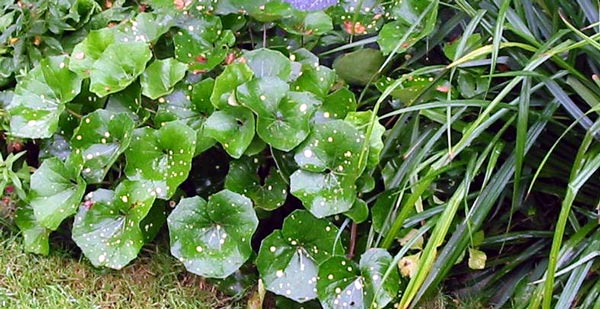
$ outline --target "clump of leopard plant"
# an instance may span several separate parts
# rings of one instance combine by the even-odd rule
[[[384,275],[392,259],[385,250],[365,252],[359,266],[343,257],[348,243],[338,225],[344,217],[361,223],[369,216],[366,204],[359,196],[374,189],[373,172],[378,163],[384,129],[369,111],[358,111],[354,92],[310,50],[290,44],[286,49],[264,47],[248,48],[234,32],[252,19],[274,23],[298,37],[315,40],[334,28],[334,19],[353,10],[346,3],[326,12],[294,3],[278,2],[253,3],[221,1],[210,4],[150,1],[153,11],[131,15],[127,20],[110,27],[94,27],[66,54],[45,57],[19,80],[7,109],[10,114],[10,135],[15,138],[44,140],[40,157],[42,162],[32,175],[27,201],[17,213],[20,226],[33,252],[48,253],[48,235],[73,217],[72,238],[93,265],[120,269],[136,258],[143,245],[162,231],[169,233],[172,253],[190,272],[210,278],[230,278],[247,262],[255,263],[266,290],[301,303],[319,298],[325,306],[351,302],[383,307],[397,295],[399,282],[398,272],[393,266],[391,274]],[[225,160],[227,173],[209,196],[188,190],[198,170],[208,169],[207,151],[217,152]],[[281,229],[262,228],[270,233],[255,247],[251,246],[260,221],[281,207],[287,215]]]
[[[291,308],[300,303],[307,307],[410,308],[441,292],[456,295],[457,302],[474,296],[496,306],[590,307],[598,302],[600,283],[595,260],[600,245],[597,218],[600,159],[598,111],[600,92],[597,34],[597,5],[588,0],[577,0],[583,12],[556,0],[514,2],[481,0],[474,6],[461,0],[448,7],[437,0],[181,0],[105,1],[103,6],[89,0],[64,0],[55,6],[46,1],[22,1],[0,5],[0,113],[9,151],[27,150],[1,164],[2,186],[12,185],[21,200],[5,192],[17,225],[22,231],[27,250],[47,255],[51,233],[69,234],[93,266],[120,269],[137,257],[143,246],[158,237],[169,240],[172,255],[191,273],[208,278],[229,294],[251,293],[249,302]]]

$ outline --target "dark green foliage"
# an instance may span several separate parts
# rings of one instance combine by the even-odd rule
[[[235,295],[257,286],[250,300],[291,307],[303,302],[306,306],[376,308],[388,307],[411,308],[441,290],[456,297],[456,302],[473,298],[494,306],[589,307],[599,302],[600,280],[595,261],[598,250],[597,214],[600,160],[599,132],[600,68],[596,4],[592,1],[495,1],[379,0],[301,1],[190,0],[106,1],[103,7],[89,0],[0,2],[0,114],[9,152],[27,150],[31,172],[21,156],[3,154],[0,166],[2,187],[15,186],[2,203],[22,231],[28,252],[48,254],[50,232],[71,228],[73,239],[93,265],[122,269],[158,234],[169,234],[172,252],[190,272],[214,279]],[[14,172],[16,161],[25,168]]]

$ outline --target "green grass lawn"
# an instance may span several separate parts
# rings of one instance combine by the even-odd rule
[[[24,253],[19,236],[0,230],[0,308],[221,308],[230,306],[231,300],[221,294],[199,277],[186,272],[184,268],[171,257],[166,246],[159,245],[147,246],[135,261],[119,271],[95,268],[85,259],[76,258],[77,254],[66,248],[53,248],[49,256],[45,257]]]

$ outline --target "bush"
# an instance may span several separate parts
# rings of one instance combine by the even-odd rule
[[[600,158],[598,139],[598,68],[594,2],[581,0],[582,10],[554,0],[521,3],[459,0],[449,6],[436,0],[370,1],[240,1],[234,0],[118,1],[65,0],[3,3],[0,21],[0,80],[9,150],[18,152],[25,142],[28,164],[35,167],[33,174],[12,172],[14,158],[4,168],[4,183],[19,187],[15,218],[29,251],[47,255],[49,233],[70,228],[73,240],[93,265],[120,269],[136,258],[143,245],[168,232],[172,254],[193,274],[216,279],[225,288],[235,284],[257,285],[259,303],[267,290],[277,296],[277,306],[308,302],[325,307],[384,307],[396,302],[404,309],[432,296],[440,286],[458,300],[476,298],[496,306],[589,306],[600,296],[600,279],[593,262],[600,245],[596,231]]]

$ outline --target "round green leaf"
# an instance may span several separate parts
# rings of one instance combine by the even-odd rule
[[[328,95],[324,100],[323,104],[316,113],[314,119],[317,123],[329,121],[333,119],[344,119],[349,112],[356,111],[357,105],[356,99],[354,93],[347,88],[342,88]]]
[[[250,80],[253,75],[253,70],[244,63],[234,63],[225,67],[224,71],[215,79],[213,91],[210,100],[215,107],[223,109],[229,106],[234,106],[238,105],[235,99],[235,89],[240,85]]]
[[[321,99],[325,98],[335,83],[336,79],[336,75],[334,71],[324,66],[307,66],[305,65],[301,75],[295,80],[291,88],[295,91],[308,91],[314,94]]]
[[[144,236],[140,224],[151,208],[157,194],[149,183],[125,180],[118,185],[115,191],[102,189],[89,193],[86,197],[86,202],[81,205],[73,223],[72,238],[95,267],[104,266],[116,269],[121,269],[137,256],[144,243]]]
[[[225,58],[228,52],[228,47],[232,45],[235,41],[235,37],[231,31],[227,30],[223,31],[220,18],[216,16],[202,15],[201,18],[188,19],[179,27],[181,27],[173,37],[176,59],[189,65],[190,70],[194,71],[203,72],[210,70],[222,62]]]
[[[225,181],[225,188],[249,197],[253,201],[255,206],[267,210],[273,210],[283,205],[287,196],[287,184],[275,167],[272,166],[269,170],[269,175],[262,181],[258,174],[265,162],[257,157],[251,158],[247,157],[239,160],[230,161],[229,171]]]
[[[134,121],[126,114],[116,114],[103,110],[98,110],[82,118],[80,125],[74,132],[71,142],[71,146],[75,153],[82,156],[84,163],[82,173],[85,180],[89,183],[98,183],[102,182],[106,174],[121,153],[123,153],[129,146],[132,137],[131,132],[135,126]]]
[[[385,59],[379,50],[368,48],[364,48],[353,52],[342,55],[335,60],[333,66],[337,74],[346,82],[353,85],[365,85],[372,81],[376,80],[379,74],[379,70]]]
[[[48,238],[51,230],[41,225],[36,219],[34,215],[33,209],[30,205],[23,202],[18,202],[14,219],[15,223],[19,228],[24,239],[24,247],[25,251],[37,254],[46,255],[49,253],[49,240]]]
[[[246,13],[261,22],[270,22],[278,20],[285,16],[289,16],[292,8],[290,4],[280,0],[256,0],[252,1],[242,0],[222,0],[217,2],[216,9],[216,13],[223,15],[242,12]]]
[[[315,298],[317,294],[318,269],[320,264],[332,255],[343,254],[344,250],[339,241],[336,243],[338,228],[327,220],[316,218],[306,211],[298,210],[291,214],[285,219],[281,230],[276,230],[263,240],[256,260],[256,264],[261,277],[265,284],[266,289],[276,294],[284,296],[298,302],[305,302]]]
[[[369,216],[369,209],[366,202],[361,199],[357,198],[356,198],[354,203],[350,210],[347,211],[343,214],[345,215],[351,219],[356,223],[361,223],[367,220]]]
[[[393,90],[391,93],[392,98],[399,99],[403,105],[412,105],[418,98],[420,102],[425,102],[429,100],[433,97],[430,92],[424,92],[429,88],[435,88],[432,84],[435,79],[431,76],[412,76],[402,81],[401,85]],[[380,91],[384,91],[396,81],[388,77],[386,78],[382,78],[375,84]],[[437,82],[441,84],[442,80]]]
[[[133,20],[128,21],[122,29],[132,40],[137,40],[147,42],[155,42],[175,24],[175,21],[172,15],[168,14],[159,14],[152,12],[139,13]]]
[[[281,20],[281,24],[282,28],[291,33],[299,35],[320,35],[330,31],[333,29],[332,21],[331,17],[322,11],[305,12],[299,11],[293,11],[290,17],[285,18]]]
[[[110,28],[102,28],[102,29],[90,31],[86,37],[78,44],[73,48],[72,59],[69,64],[69,69],[83,77],[89,77],[95,62],[101,57],[103,53],[110,45],[116,41],[115,30]]]
[[[139,83],[134,82],[122,91],[109,95],[104,109],[116,114],[120,113],[124,113],[130,116],[138,124],[143,122],[149,115],[148,111],[142,107],[141,87]]]
[[[316,108],[321,102],[316,99],[313,95],[307,92],[288,92],[289,86],[279,78],[269,77],[253,79],[249,82],[238,87],[237,96],[239,103],[253,110],[257,115],[257,134],[266,142],[272,145],[274,148],[285,151],[289,151],[301,143],[308,135],[310,131],[310,121]]]
[[[303,205],[314,215],[320,218],[348,211],[354,203],[356,195],[356,187],[355,182],[362,172],[364,164],[359,165],[360,156],[364,135],[352,125],[342,120],[334,120],[314,125],[312,134],[296,152],[294,157],[300,168],[290,177],[290,192],[302,201]]]
[[[238,103],[249,108],[259,115],[268,114],[277,109],[279,103],[289,90],[289,85],[282,80],[276,77],[265,77],[261,78],[255,78],[237,87],[236,96]]]
[[[400,287],[400,278],[397,267],[392,265],[392,257],[385,249],[373,248],[365,252],[361,257],[359,265],[342,256],[334,256],[322,263],[319,269],[319,280],[317,285],[319,298],[324,308],[339,308],[343,307],[362,308],[384,308],[396,295]],[[383,281],[384,274],[390,266],[393,270],[388,277]]]
[[[172,58],[160,60],[154,61],[144,72],[141,76],[142,93],[146,96],[152,99],[156,99],[171,92],[175,84],[183,78],[187,69],[186,65]]]
[[[130,180],[142,180],[152,182],[158,198],[167,199],[172,196],[179,185],[186,179],[191,168],[191,162],[195,149],[195,132],[191,128],[179,121],[167,122],[157,130],[147,127],[135,129],[130,146],[126,151],[127,165],[124,172]]]
[[[330,171],[336,174],[357,178],[365,167],[359,167],[358,164],[360,154],[365,137],[361,132],[352,125],[347,122],[340,120],[331,121],[314,125],[313,130],[310,136],[296,152],[294,157],[300,168],[307,171],[316,172],[323,172]]]
[[[303,206],[309,210],[315,216],[320,218],[345,212],[351,209],[356,197],[356,186],[352,177],[345,177],[331,172],[327,173],[317,173],[299,170],[290,175],[290,192],[295,196],[302,201]]]
[[[152,54],[147,43],[141,42],[117,42],[111,44],[105,49],[97,60],[93,63],[90,74],[91,83],[89,89],[100,97],[123,90],[129,85],[144,71],[146,64],[152,56]]]
[[[6,107],[10,114],[10,131],[13,136],[28,138],[48,138],[57,130],[60,116],[65,108],[65,104],[73,99],[81,90],[82,79],[68,69],[69,60],[68,56],[56,56],[42,59],[39,65],[30,71],[16,86],[11,103]]]
[[[253,70],[255,77],[278,77],[286,82],[289,79],[292,71],[291,61],[280,52],[273,50],[263,48],[245,52],[243,57],[246,59],[248,66]]]
[[[51,230],[56,230],[62,221],[66,218],[71,216],[77,211],[77,207],[81,201],[85,192],[85,182],[79,175],[79,169],[65,164],[57,158],[51,158],[44,161],[31,177],[30,191],[28,198],[33,209],[37,221],[43,226]]]
[[[206,119],[213,113],[214,107],[209,100],[215,80],[208,78],[192,86],[185,86],[189,88],[178,87],[170,94],[163,99],[159,99],[159,102],[165,101],[159,104],[157,112],[154,119],[156,125],[161,125],[166,122],[178,120],[185,122],[190,127],[196,131],[196,145],[195,156],[211,147],[215,144],[215,140],[207,136],[204,131]],[[191,92],[187,89],[192,88]]]
[[[231,156],[237,159],[241,157],[252,142],[255,131],[255,124],[254,117],[251,111],[244,107],[229,107],[227,109],[215,112],[206,120],[205,129],[206,134],[219,142],[227,152]]]
[[[167,221],[169,228],[171,247],[171,253],[183,263],[188,271],[205,277],[224,278],[238,270],[252,254],[252,249],[250,241],[258,225],[258,219],[252,207],[252,202],[246,197],[228,190],[224,190],[211,196],[208,202],[197,196],[183,199],[169,216]]]
[[[293,149],[306,139],[310,132],[311,125],[310,120],[313,116],[316,108],[322,103],[310,93],[306,92],[289,92],[280,102],[277,109],[273,110],[268,114],[258,116],[256,129],[257,133],[263,140],[277,149],[285,151],[289,151]]]

